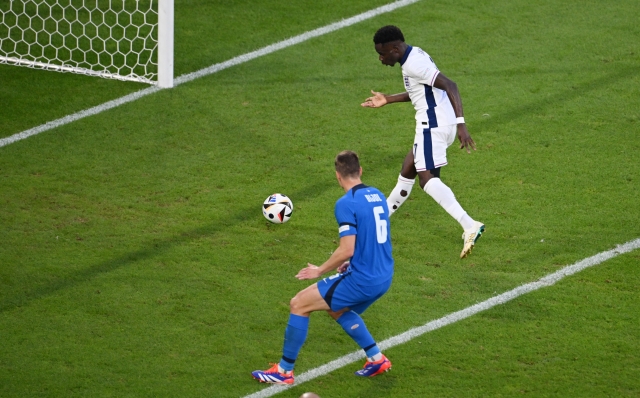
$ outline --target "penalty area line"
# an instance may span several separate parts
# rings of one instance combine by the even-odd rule
[[[323,35],[336,31],[382,14],[390,12],[405,6],[416,3],[422,0],[399,0],[394,2],[365,12],[357,15],[296,36],[264,47],[255,51],[244,54],[223,62],[209,66],[198,71],[179,76],[174,81],[174,87],[246,62]],[[71,123],[89,116],[95,115],[162,90],[155,86],[153,86],[102,104],[46,123],[5,138],[0,139],[0,147],[5,146],[52,129]]]
[[[551,286],[566,277],[602,263],[619,255],[633,251],[640,248],[640,237],[618,246],[615,248],[584,259],[541,278],[537,281],[522,285],[516,288],[459,311],[450,314],[419,327],[414,328],[378,343],[379,348],[383,351],[407,342],[424,334],[467,318],[478,313],[508,302],[518,297],[545,287]],[[352,363],[366,358],[361,349],[296,376],[294,385],[274,385],[252,394],[246,396],[243,398],[263,398],[270,397],[283,391],[319,377]]]

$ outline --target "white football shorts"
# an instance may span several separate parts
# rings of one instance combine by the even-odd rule
[[[457,125],[451,125],[433,128],[428,128],[420,123],[417,124],[413,148],[414,160],[415,167],[418,172],[438,168],[447,165],[446,150],[454,142],[457,132]]]

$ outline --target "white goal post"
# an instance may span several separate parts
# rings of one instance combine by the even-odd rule
[[[62,72],[69,72],[114,79],[147,83],[166,88],[173,86],[174,20],[174,0],[0,0],[0,64],[9,64]]]

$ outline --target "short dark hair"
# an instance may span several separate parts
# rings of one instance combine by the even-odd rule
[[[346,150],[341,152],[336,156],[335,161],[335,168],[338,173],[343,177],[348,178],[355,178],[359,177],[360,165],[358,155],[352,151]]]
[[[388,25],[379,29],[375,34],[373,39],[375,44],[384,44],[395,41],[399,40],[403,42],[405,41],[404,37],[401,31],[398,27],[392,25]]]

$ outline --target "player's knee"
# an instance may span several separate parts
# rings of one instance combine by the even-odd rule
[[[430,179],[435,178],[440,178],[440,168],[436,168],[421,172],[418,174],[419,178],[419,183],[421,188],[424,189],[425,185],[428,183]]]
[[[415,171],[408,171],[403,169],[400,173],[400,174],[402,177],[410,180],[415,179],[415,178],[417,174]]]
[[[419,182],[421,189],[424,189],[425,186],[432,177],[431,175],[422,175],[425,173],[421,173],[419,177]]]
[[[301,301],[298,296],[298,294],[291,299],[289,304],[290,308],[290,312],[295,314],[299,312],[301,307]]]
[[[337,320],[341,314],[339,315],[336,313],[330,310],[327,310],[328,315],[333,319],[336,321],[337,321]]]
[[[418,174],[412,162],[411,164],[407,165],[403,165],[402,169],[400,173],[401,176],[408,179],[414,179],[417,175]]]
[[[343,314],[343,313],[347,311],[347,309],[342,309],[344,310],[337,311],[327,310],[327,312],[333,319],[337,321]]]

